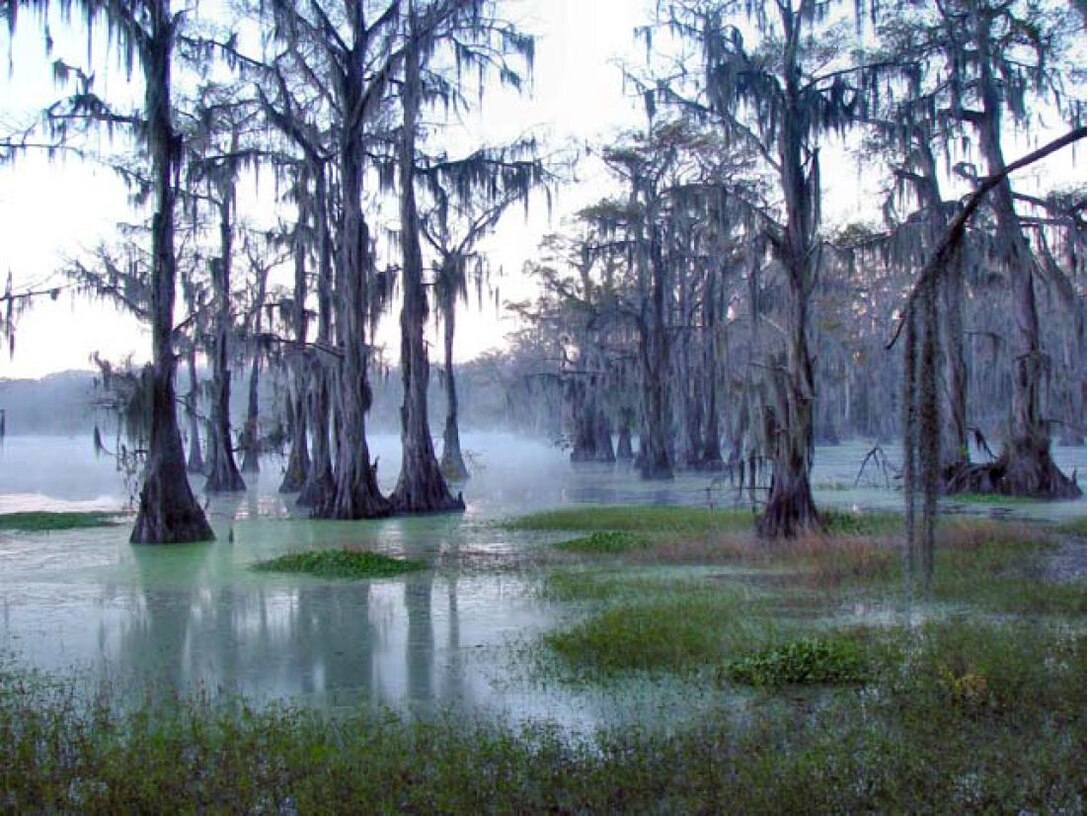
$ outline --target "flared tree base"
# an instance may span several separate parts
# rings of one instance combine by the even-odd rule
[[[425,474],[408,479],[403,472],[396,488],[389,499],[394,512],[400,514],[414,514],[460,512],[466,510],[462,495],[453,496],[450,491],[443,476],[436,467]]]
[[[1083,495],[1074,477],[1066,477],[1058,468],[1051,457],[1048,442],[1023,439],[1010,443],[995,462],[981,464],[965,464],[948,468],[942,473],[942,491],[949,495],[969,493],[1049,499],[1072,499]]]
[[[771,496],[763,513],[756,521],[756,531],[758,536],[765,539],[774,539],[793,538],[802,533],[821,529],[821,520],[815,505],[807,479],[796,481],[790,490],[772,488]]]
[[[442,473],[447,482],[462,482],[467,481],[470,475],[460,450],[458,449],[452,452],[448,448],[444,450],[439,466]]]
[[[157,471],[149,473],[141,490],[137,517],[130,539],[132,544],[164,544],[212,541],[215,537],[204,512],[193,495],[182,468],[177,468],[177,473]]]
[[[311,465],[308,454],[304,449],[300,451],[297,445],[292,448],[281,484],[277,490],[281,493],[300,493],[306,484],[307,478]]]

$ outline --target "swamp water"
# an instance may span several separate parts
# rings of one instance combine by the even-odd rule
[[[474,475],[464,486],[465,514],[347,523],[308,520],[277,492],[283,461],[265,458],[260,476],[246,474],[249,492],[210,499],[207,510],[218,539],[215,543],[165,547],[129,546],[131,514],[117,527],[46,533],[0,532],[0,650],[23,666],[126,687],[153,684],[188,691],[239,692],[256,701],[285,700],[334,708],[387,705],[423,714],[446,710],[513,720],[545,720],[575,731],[656,719],[672,722],[699,715],[699,694],[710,704],[710,693],[681,684],[669,689],[636,680],[604,689],[541,681],[523,655],[540,634],[564,622],[568,611],[539,597],[541,575],[530,566],[532,551],[566,536],[504,530],[498,522],[525,513],[574,503],[728,505],[746,501],[727,482],[706,474],[685,474],[666,484],[641,482],[627,466],[571,466],[564,451],[514,435],[466,433],[463,441]],[[9,436],[0,448],[0,513],[28,510],[124,510],[132,499],[111,458],[95,459],[89,439]],[[373,581],[348,581],[251,571],[249,564],[294,550],[345,545],[427,560],[434,568],[417,574]],[[852,509],[898,509],[902,500],[870,462],[858,487],[852,486],[869,445],[859,443],[818,449],[813,480],[819,506]],[[1083,500],[1053,504],[949,505],[947,510],[1057,519],[1085,516]],[[371,443],[383,489],[391,490],[399,469],[399,439],[378,434]],[[1056,448],[1055,456],[1063,470],[1085,470],[1085,448]]]

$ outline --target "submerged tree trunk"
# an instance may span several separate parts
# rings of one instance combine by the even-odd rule
[[[186,351],[186,359],[189,378],[189,388],[185,402],[186,417],[189,427],[189,450],[187,464],[187,472],[203,474],[205,466],[203,458],[200,437],[200,426],[197,409],[199,393],[196,368],[196,350],[194,344]]]
[[[464,481],[470,476],[464,461],[460,443],[458,419],[458,402],[452,355],[455,330],[455,307],[451,293],[450,302],[444,304],[443,312],[444,318],[444,375],[447,398],[447,409],[443,437],[443,450],[440,468],[447,479],[456,482]]]
[[[338,371],[336,394],[338,400],[336,460],[333,495],[316,511],[320,516],[345,520],[381,517],[389,514],[392,506],[379,490],[376,473],[378,463],[370,461],[366,432],[366,416],[371,404],[371,392],[367,376],[367,354],[365,320],[366,308],[365,277],[368,266],[369,236],[361,211],[361,155],[345,156],[343,174],[345,191],[341,253],[343,260],[337,271],[340,309],[337,332],[343,356]],[[344,153],[355,154],[359,147],[348,144]]]
[[[214,536],[203,511],[193,495],[187,478],[185,458],[177,421],[175,386],[176,359],[172,343],[176,274],[174,246],[175,175],[180,156],[179,137],[174,131],[171,119],[170,74],[174,27],[167,0],[156,0],[149,5],[153,27],[141,51],[146,87],[147,141],[155,184],[156,209],[152,221],[152,318],[153,362],[149,368],[152,411],[149,448],[135,525],[130,539],[132,543],[172,543],[211,540]]]
[[[706,290],[704,298],[704,325],[705,329],[704,348],[703,375],[706,386],[705,429],[700,460],[700,465],[703,469],[716,470],[723,467],[720,436],[718,396],[718,377],[717,362],[721,357],[718,347],[718,315],[721,308],[716,280],[713,270],[708,270]]]
[[[402,468],[390,501],[398,512],[413,513],[463,510],[465,505],[462,499],[451,494],[435,454],[429,427],[427,397],[429,378],[429,367],[423,335],[428,309],[424,288],[419,219],[415,195],[415,143],[421,92],[419,42],[413,19],[405,54],[405,80],[401,92],[404,115],[400,151],[400,233],[403,258],[403,302],[401,314],[401,371],[404,393],[401,412]]]

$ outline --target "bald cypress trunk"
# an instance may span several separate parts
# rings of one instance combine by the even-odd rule
[[[268,268],[257,268],[257,289],[255,303],[255,310],[252,328],[253,355],[248,386],[246,419],[242,435],[241,447],[243,452],[241,470],[245,473],[258,473],[261,444],[259,429],[259,389],[262,349],[263,310],[267,287]],[[296,423],[301,420],[301,416],[296,414]]]
[[[256,351],[251,366],[248,387],[246,417],[241,440],[242,455],[241,472],[246,473],[259,473],[260,444],[259,431],[259,398],[260,352]]]
[[[705,328],[703,374],[706,390],[706,419],[700,463],[704,469],[720,469],[723,465],[720,437],[718,391],[717,361],[719,357],[718,342],[718,314],[721,307],[718,294],[719,290],[714,272],[709,270],[704,301],[704,324]]]
[[[333,490],[315,510],[318,516],[346,520],[381,517],[391,513],[391,504],[380,492],[376,473],[377,463],[371,462],[366,434],[366,415],[371,406],[372,396],[368,380],[367,314],[368,310],[367,279],[371,273],[370,236],[362,211],[365,171],[367,64],[367,31],[363,3],[352,7],[349,23],[355,39],[344,55],[337,89],[344,118],[339,155],[340,199],[339,262],[336,267],[337,338],[340,353],[335,394],[337,402],[335,429],[337,439]]]
[[[302,364],[304,379],[308,385],[304,403],[307,424],[311,434],[311,460],[297,499],[297,504],[318,508],[325,506],[330,500],[334,490],[330,437],[331,400],[328,382],[329,373],[320,356],[326,352],[319,350],[316,354],[305,358]],[[317,290],[318,312],[317,342],[319,349],[328,349],[332,343],[332,310],[331,293],[333,278],[332,249],[327,205],[328,189],[324,167],[318,162],[315,167],[315,209],[314,213],[318,252],[319,273]]]
[[[153,360],[150,366],[152,413],[148,454],[135,524],[130,540],[134,543],[168,543],[212,540],[214,536],[202,509],[195,499],[187,479],[185,457],[177,422],[175,384],[176,358],[172,343],[176,274],[174,247],[175,178],[181,154],[179,137],[174,131],[171,119],[171,62],[174,34],[174,24],[167,0],[155,0],[151,4],[152,28],[141,55],[146,85],[147,144],[152,164],[156,206],[152,221],[152,289],[151,293]]]
[[[812,170],[806,175],[803,145],[806,137],[797,60],[800,20],[791,12],[783,12],[785,43],[785,104],[778,139],[781,185],[787,213],[786,229],[777,240],[776,252],[784,268],[787,286],[786,355],[771,366],[772,405],[767,409],[765,438],[774,467],[771,491],[766,508],[757,523],[757,531],[766,538],[791,537],[804,530],[817,527],[821,522],[811,493],[810,476],[814,444],[813,411],[815,396],[812,362],[808,344],[808,308],[813,279],[811,270],[820,191]]]
[[[310,457],[307,439],[308,413],[306,404],[307,370],[306,362],[307,322],[305,306],[306,292],[306,246],[296,232],[292,325],[295,347],[288,360],[291,381],[289,394],[294,420],[291,430],[291,445],[286,469],[279,490],[284,493],[297,492],[303,488],[311,467]]]
[[[452,354],[455,329],[455,304],[450,297],[450,302],[444,303],[444,374],[447,398],[447,409],[443,437],[443,450],[440,467],[446,478],[452,481],[463,481],[468,478],[469,472],[464,461],[460,443],[458,417],[458,401]]]
[[[639,350],[643,381],[643,423],[637,463],[641,478],[649,480],[672,479],[674,475],[668,444],[668,431],[670,423],[669,400],[667,379],[668,375],[669,344],[666,332],[666,273],[660,240],[655,223],[656,208],[649,207],[647,216],[648,242],[643,263],[647,266],[649,293],[644,292],[639,324],[640,331]]]
[[[413,19],[405,54],[405,80],[401,92],[404,115],[399,156],[401,192],[400,202],[401,242],[403,257],[403,302],[400,322],[401,334],[401,371],[404,393],[401,411],[401,436],[403,453],[400,476],[391,498],[396,511],[412,513],[464,510],[464,500],[452,496],[435,454],[429,426],[427,398],[429,378],[429,366],[422,331],[429,310],[424,289],[419,219],[415,195],[415,140],[421,95],[419,37]]]
[[[366,311],[365,277],[369,268],[369,235],[361,210],[362,174],[361,134],[347,138],[341,153],[341,173],[344,192],[341,238],[341,261],[337,270],[337,286],[341,307],[338,314],[337,333],[341,354],[336,395],[338,403],[337,442],[333,492],[316,512],[323,517],[339,519],[362,519],[389,515],[391,505],[381,493],[377,482],[376,463],[371,463],[366,435],[366,415],[371,405],[371,392],[367,378]]]
[[[208,475],[204,490],[211,492],[237,492],[247,489],[237,466],[232,445],[230,415],[231,376],[229,366],[229,338],[231,326],[231,278],[233,243],[232,208],[233,183],[224,185],[220,190],[222,197],[220,203],[220,240],[221,256],[211,262],[213,284],[216,296],[215,337],[213,345],[213,372],[211,410],[211,430],[208,441]]]
[[[189,450],[187,462],[187,472],[203,474],[205,465],[203,459],[200,437],[200,424],[198,418],[197,407],[199,400],[199,388],[196,367],[196,351],[195,346],[191,345],[186,352],[186,359],[189,378],[189,388],[185,402],[186,417],[189,427]]]

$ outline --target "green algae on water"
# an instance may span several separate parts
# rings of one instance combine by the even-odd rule
[[[116,514],[100,511],[72,512],[25,511],[4,514],[0,514],[0,531],[37,532],[44,532],[116,526]]]
[[[272,559],[255,563],[252,568],[259,571],[302,573],[323,577],[348,578],[387,578],[424,569],[425,563],[419,560],[396,558],[373,552],[345,549],[322,550],[291,553]]]

